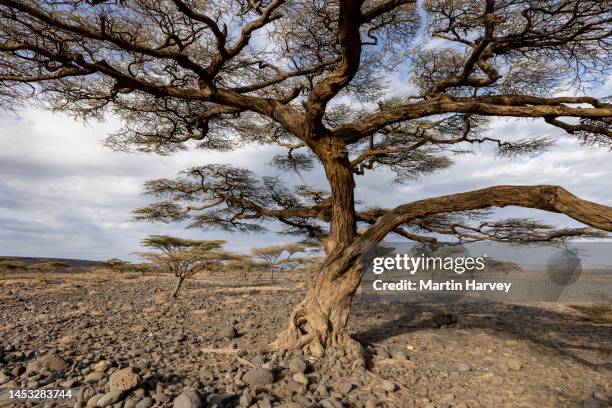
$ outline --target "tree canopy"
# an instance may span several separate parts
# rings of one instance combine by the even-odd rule
[[[173,273],[178,277],[189,277],[221,261],[230,257],[230,253],[221,249],[225,241],[221,240],[196,240],[186,239],[164,235],[151,235],[142,240],[142,245],[152,248],[159,252],[143,252],[138,255],[148,260]]]
[[[187,249],[197,249],[201,251],[207,251],[221,248],[226,242],[222,240],[197,240],[187,239],[165,235],[150,235],[141,241],[141,245],[151,248],[156,249],[162,252],[167,253],[176,252]]]

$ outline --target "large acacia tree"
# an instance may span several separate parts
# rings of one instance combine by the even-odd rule
[[[361,277],[360,260],[363,251],[393,232],[415,241],[431,241],[440,234],[478,239],[515,240],[551,240],[592,233],[586,229],[555,230],[539,223],[513,219],[475,223],[476,211],[492,207],[519,206],[561,213],[599,230],[612,231],[612,208],[582,200],[557,185],[498,186],[410,202],[410,197],[397,197],[399,206],[389,209],[356,207],[354,195],[356,176],[385,167],[394,170],[400,183],[451,165],[450,152],[466,151],[478,144],[491,144],[502,155],[528,154],[551,146],[553,139],[538,137],[520,140],[483,134],[490,117],[534,118],[588,144],[610,147],[612,104],[588,94],[589,84],[604,79],[610,66],[612,2],[595,0],[231,0],[0,0],[0,97],[5,106],[14,107],[27,100],[83,118],[102,118],[109,110],[123,120],[124,127],[106,140],[112,148],[167,154],[186,148],[229,150],[250,142],[280,146],[287,152],[272,159],[281,169],[302,171],[318,165],[323,168],[330,187],[285,186],[276,178],[257,178],[252,172],[226,165],[207,165],[189,170],[177,180],[154,180],[147,184],[148,191],[165,199],[136,212],[140,219],[171,221],[189,218],[194,226],[240,231],[262,230],[262,220],[277,220],[291,232],[323,240],[327,256],[319,272],[314,274],[305,298],[291,314],[288,329],[278,337],[277,347],[301,348],[317,355],[330,346],[356,346],[345,330],[350,307]],[[391,92],[387,78],[392,74],[401,79]]]

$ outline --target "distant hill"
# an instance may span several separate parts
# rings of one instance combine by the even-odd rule
[[[0,256],[0,258],[10,258],[18,260],[23,262],[27,264],[32,264],[42,262],[52,261],[63,262],[73,267],[86,267],[98,265],[101,263],[97,261],[75,259],[51,258],[24,257],[8,256]]]

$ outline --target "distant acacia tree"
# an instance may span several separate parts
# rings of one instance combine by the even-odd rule
[[[225,242],[222,240],[196,240],[186,239],[164,235],[151,235],[142,240],[141,244],[158,252],[147,252],[139,253],[140,256],[158,265],[162,270],[166,270],[172,273],[178,278],[174,289],[171,294],[171,297],[176,298],[184,280],[200,272],[214,268],[221,262],[231,257],[228,252],[220,250]]]
[[[262,220],[278,220],[291,233],[323,240],[327,257],[309,283],[305,298],[292,313],[287,330],[278,337],[276,348],[301,348],[316,355],[333,346],[362,350],[346,331],[350,306],[361,279],[360,257],[392,232],[409,240],[430,242],[440,235],[505,240],[559,240],[566,236],[593,235],[591,229],[561,229],[515,220],[473,225],[483,214],[474,212],[491,207],[517,206],[561,213],[596,229],[612,231],[612,208],[580,199],[559,186],[537,185],[498,186],[415,201],[401,197],[396,208],[369,208],[355,204],[355,186],[359,175],[385,168],[395,171],[397,182],[408,182],[452,165],[452,153],[471,152],[474,145],[491,145],[501,157],[527,155],[552,147],[553,137],[517,137],[483,134],[491,117],[531,118],[591,145],[611,146],[612,104],[587,94],[592,82],[604,80],[610,69],[612,2],[599,0],[335,0],[326,2],[273,0],[252,1],[238,0],[81,1],[3,0],[0,4],[0,101],[12,109],[27,100],[86,119],[103,117],[109,110],[122,119],[125,127],[109,137],[107,144],[116,150],[168,153],[190,148],[228,150],[253,142],[287,150],[271,160],[281,171],[306,171],[317,165],[323,169],[330,187],[286,186],[277,177],[258,177],[250,171],[228,165],[209,164],[188,170],[178,179],[148,181],[146,191],[162,200],[136,212],[137,219],[164,221],[192,220],[191,226],[245,232],[263,230]]]
[[[3,270],[7,272],[12,276],[15,271],[27,269],[27,264],[21,261],[11,258],[0,258],[0,270]]]
[[[241,254],[239,255],[235,255],[225,263],[225,268],[231,272],[236,272],[241,275],[243,279],[248,280],[249,274],[254,273],[268,266],[263,262],[258,262],[252,257],[248,255]]]
[[[145,263],[130,264],[130,269],[141,274],[143,276],[148,273],[150,273],[154,272],[157,268],[153,263],[149,262]]]
[[[46,284],[45,274],[53,273],[70,268],[70,264],[60,261],[47,261],[45,262],[40,262],[28,265],[27,269],[38,273],[38,278]]]
[[[264,247],[252,248],[251,252],[254,257],[262,260],[262,262],[266,264],[271,276],[271,280],[274,280],[274,273],[280,270],[283,265],[287,265],[289,260],[293,255],[306,249],[304,245],[291,243],[293,244],[276,245]],[[283,257],[284,253],[287,256]]]
[[[112,258],[101,262],[101,265],[113,271],[122,272],[126,270],[126,268],[130,267],[131,265],[129,261],[125,261],[117,258]]]
[[[51,273],[70,268],[70,264],[60,261],[48,261],[44,262],[41,262],[28,265],[28,269],[30,270],[39,272],[40,274],[47,273]]]

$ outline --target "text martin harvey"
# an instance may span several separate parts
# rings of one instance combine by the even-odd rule
[[[457,282],[453,280],[449,280],[442,282],[436,282],[432,280],[421,280],[416,281],[408,280],[402,280],[394,282],[385,282],[381,280],[377,280],[373,281],[373,289],[379,291],[465,291],[503,291],[507,294],[511,287],[512,283],[506,282],[479,282],[475,280],[467,280],[463,282]]]

